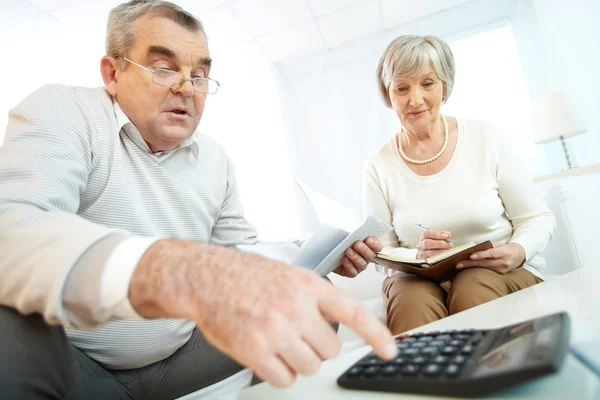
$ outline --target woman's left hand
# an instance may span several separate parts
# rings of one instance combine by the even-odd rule
[[[490,249],[473,253],[470,257],[470,260],[466,260],[459,263],[456,268],[460,270],[465,268],[478,267],[487,268],[501,274],[509,272],[521,266],[525,260],[525,252],[522,246],[513,242],[507,244],[503,244],[498,242],[492,242],[494,247]]]
[[[347,249],[342,259],[342,264],[332,272],[339,274],[339,275],[352,278],[356,276],[366,268],[368,264],[375,258],[376,254],[381,251],[383,247],[381,241],[376,237],[369,237],[363,241],[356,241],[353,246]]]

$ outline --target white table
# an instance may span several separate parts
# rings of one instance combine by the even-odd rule
[[[600,340],[600,267],[580,269],[564,275],[556,279],[485,304],[414,330],[420,332],[469,328],[490,329],[561,311],[567,311],[571,318],[571,343],[594,340]],[[382,399],[430,399],[434,397],[348,390],[337,386],[336,379],[351,365],[371,350],[365,347],[343,355],[324,363],[319,373],[312,377],[300,377],[292,387],[283,390],[274,388],[265,383],[246,389],[231,397],[236,400],[267,399],[297,400],[314,399]],[[600,400],[600,379],[569,353],[559,373],[508,389],[495,394],[490,397],[496,399],[593,400]]]

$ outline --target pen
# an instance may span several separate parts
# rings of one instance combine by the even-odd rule
[[[415,224],[414,226],[418,229],[425,231],[429,230],[430,229],[423,226],[420,224]],[[450,239],[448,238],[444,240],[450,244],[454,244],[454,242]]]

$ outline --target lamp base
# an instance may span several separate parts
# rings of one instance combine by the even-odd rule
[[[572,169],[572,165],[569,157],[565,141],[563,136],[561,134],[560,139],[566,160],[567,161],[568,169]]]

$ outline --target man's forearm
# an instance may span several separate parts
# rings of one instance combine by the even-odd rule
[[[199,319],[199,314],[198,302],[204,299],[212,298],[216,286],[214,281],[220,273],[220,280],[226,279],[224,270],[216,265],[216,257],[220,257],[220,264],[226,263],[226,257],[231,257],[238,253],[227,249],[201,242],[175,239],[164,239],[156,242],[144,253],[137,266],[132,277],[129,289],[129,299],[132,306],[140,315],[146,318],[163,318],[167,317],[178,318]]]

